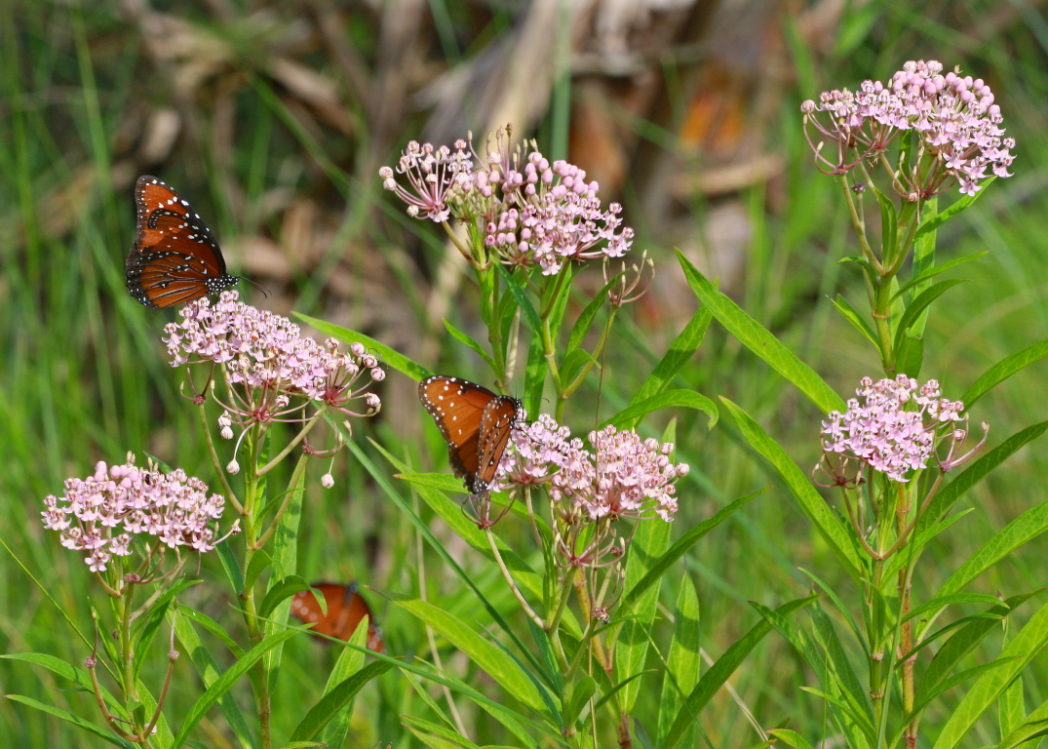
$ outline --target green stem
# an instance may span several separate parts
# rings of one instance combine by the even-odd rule
[[[495,537],[489,526],[485,531],[494,558],[508,586],[522,608],[531,620],[540,628],[546,629],[546,625],[541,618],[532,608],[518,588],[503,560],[497,545]]]
[[[227,478],[225,468],[221,465],[211,431],[208,425],[205,402],[198,405],[197,412],[198,418],[215,474],[219,479],[226,498],[239,514],[243,514],[244,510]]]
[[[266,474],[282,461],[309,433],[319,421],[323,415],[323,411],[318,411],[303,427],[297,435],[273,458],[264,466],[255,471],[255,478],[260,477]]]
[[[252,569],[252,561],[258,549],[258,516],[260,500],[258,495],[260,471],[253,469],[258,460],[259,441],[263,438],[263,431],[256,424],[248,438],[249,465],[253,468],[246,472],[245,481],[244,522],[244,540],[245,544],[244,571]],[[263,749],[271,749],[272,745],[270,720],[271,716],[271,699],[267,658],[261,658],[253,668],[254,676],[252,682],[255,687],[257,708],[259,716]],[[245,622],[252,645],[258,644],[264,636],[259,620],[255,596],[256,581],[251,581],[242,592]]]

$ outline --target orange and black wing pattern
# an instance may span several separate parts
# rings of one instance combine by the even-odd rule
[[[143,175],[136,181],[135,198],[137,225],[137,238],[125,264],[127,287],[132,297],[147,307],[164,308],[183,304],[235,285],[239,279],[227,273],[221,251],[210,230],[188,201],[167,184],[155,177]]]

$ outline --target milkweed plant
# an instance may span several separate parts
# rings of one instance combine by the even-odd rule
[[[582,420],[566,404],[582,389],[596,395],[613,364],[617,322],[648,289],[656,264],[633,246],[636,233],[579,166],[543,155],[535,141],[517,141],[509,126],[477,142],[470,135],[447,146],[412,141],[377,177],[413,219],[440,227],[449,252],[463,259],[482,331],[444,319],[446,333],[488,368],[474,377],[522,400],[493,480],[472,494],[441,466],[446,446],[430,431],[433,461],[382,439],[368,453],[354,438],[353,424],[380,412],[378,389],[389,371],[420,381],[435,369],[358,332],[300,316],[330,338],[318,344],[287,318],[246,305],[233,290],[186,305],[162,335],[188,407],[196,410],[211,468],[205,482],[155,462],[106,465],[43,501],[42,520],[67,549],[78,551],[109,605],[93,609],[96,625],[83,665],[58,665],[37,653],[22,656],[71,678],[93,694],[100,717],[60,716],[119,745],[180,746],[214,705],[243,746],[315,746],[346,738],[352,697],[380,674],[396,669],[425,698],[426,714],[401,714],[402,735],[376,738],[401,745],[409,733],[428,746],[480,746],[467,715],[483,712],[515,746],[538,747],[716,746],[704,727],[703,710],[737,669],[769,670],[753,650],[767,636],[780,636],[810,669],[796,686],[824,704],[824,732],[807,737],[775,715],[745,714],[750,734],[732,746],[967,747],[979,717],[996,706],[1000,747],[1015,747],[1044,734],[1048,702],[1026,711],[1022,673],[1048,638],[1048,603],[1035,610],[1036,580],[994,597],[967,590],[979,574],[1045,529],[1043,504],[1014,519],[943,580],[925,561],[965,513],[953,510],[965,492],[1048,427],[1040,422],[995,442],[976,405],[981,396],[1038,357],[1023,351],[995,365],[962,394],[948,393],[936,373],[922,373],[926,327],[936,301],[958,282],[939,277],[978,257],[939,259],[936,232],[1011,170],[1014,146],[988,84],[932,61],[910,61],[889,79],[829,91],[801,104],[799,118],[816,167],[835,183],[855,235],[855,253],[842,259],[862,281],[863,299],[835,298],[834,307],[869,347],[867,374],[843,397],[679,253],[678,260],[699,307],[625,404]],[[318,700],[292,706],[303,716],[291,734],[275,736],[272,720],[283,642],[302,631],[288,622],[289,598],[309,586],[296,572],[298,521],[311,463],[322,487],[338,485],[332,456],[346,450],[411,524],[429,556],[418,558],[417,590],[388,591],[389,606],[428,633],[422,650],[393,638],[367,662],[362,627],[339,657]],[[698,542],[758,495],[744,496],[715,511],[675,447],[676,421],[653,434],[651,413],[696,410],[714,427],[725,412],[743,442],[770,464],[844,576],[811,571],[812,594],[771,608],[753,602],[753,625],[720,654],[700,653],[697,591],[678,563],[687,554],[703,555]],[[804,466],[737,403],[677,385],[714,319],[814,404],[809,438],[820,458]],[[219,556],[240,626],[217,621],[178,602],[191,585],[217,585],[195,555]],[[184,715],[165,708],[179,653],[188,652],[205,691]],[[447,606],[426,582],[434,557],[477,605]],[[138,668],[163,630],[167,674],[159,684],[144,683]],[[987,637],[1023,608],[994,657],[972,665],[992,647]],[[227,643],[225,670],[199,644],[202,631]],[[255,709],[243,711],[230,692],[244,678]],[[272,488],[268,477],[287,460],[287,486]],[[681,506],[699,523],[675,528]],[[487,674],[483,685],[466,680],[475,670]],[[449,533],[464,541],[452,556]]]

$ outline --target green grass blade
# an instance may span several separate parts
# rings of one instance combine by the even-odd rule
[[[657,719],[657,745],[663,744],[671,727],[671,720],[679,712],[685,694],[690,694],[697,684],[701,671],[700,638],[701,634],[699,601],[691,577],[686,575],[681,578],[675,609],[675,621],[674,630],[666,660]]]
[[[844,401],[815,371],[801,360],[771,333],[724,294],[719,291],[678,251],[678,259],[691,287],[695,294],[717,320],[742,344],[797,388],[824,412],[845,409]]]
[[[667,408],[681,407],[702,411],[709,417],[707,428],[712,429],[718,421],[719,413],[714,401],[692,390],[678,389],[664,391],[629,406],[605,421],[603,425],[611,424],[621,429],[629,429],[636,425],[642,418],[655,411]]]
[[[295,311],[294,316],[324,334],[332,337],[347,344],[360,343],[366,347],[368,351],[378,357],[384,364],[416,381],[432,374],[428,369],[388,346],[369,336]]]
[[[340,683],[321,698],[309,711],[292,732],[290,741],[309,741],[315,739],[324,727],[341,712],[359,691],[366,684],[392,668],[392,664],[386,661],[378,661],[368,665]]]
[[[698,683],[685,700],[664,742],[660,745],[659,749],[674,749],[683,737],[691,725],[697,723],[699,713],[761,640],[771,631],[772,625],[764,618],[726,650],[700,679]],[[812,602],[815,598],[805,598],[792,601],[775,610],[779,616],[784,616]]]
[[[702,307],[694,314],[685,327],[676,337],[663,357],[634,394],[630,402],[631,406],[645,400],[665,389],[684,365],[690,360],[701,345],[713,316],[706,307]]]
[[[1048,530],[1048,499],[1021,514],[992,536],[985,544],[954,571],[936,593],[935,597],[948,596],[959,591],[986,570],[1025,544],[1039,537]]]
[[[180,747],[186,740],[190,732],[214,704],[230,690],[239,679],[274,647],[299,634],[297,630],[292,629],[276,633],[264,639],[249,650],[208,687],[187,712],[180,729],[174,740],[173,749]]]
[[[632,597],[629,610],[630,616],[623,622],[615,640],[615,680],[624,683],[643,670],[650,647],[651,625],[654,620],[663,576],[659,575],[647,585],[646,589]],[[637,583],[648,578],[652,567],[664,554],[668,546],[672,524],[656,519],[651,519],[640,524],[628,548],[625,577],[623,585],[626,590],[637,590]],[[622,689],[619,700],[625,713],[632,711],[644,682],[643,677],[629,681]]]
[[[535,680],[528,676],[518,663],[480,633],[470,627],[460,619],[430,603],[419,599],[392,601],[395,605],[407,611],[432,628],[465,654],[511,695],[534,710],[547,713],[547,701],[552,700],[552,695],[540,693]]]
[[[1048,356],[1048,340],[1043,340],[1007,357],[996,364],[979,377],[975,381],[961,397],[962,401],[968,409],[985,394],[1002,382],[1026,367]]]
[[[133,749],[136,745],[122,739],[110,731],[86,720],[73,713],[60,708],[49,705],[30,697],[16,694],[6,694],[6,699],[29,706],[58,718],[124,749]]]
[[[1014,434],[971,464],[933,498],[918,524],[918,532],[922,531],[943,516],[962,495],[1018,450],[1048,430],[1048,420],[1026,428]]]
[[[738,405],[722,397],[723,402],[750,446],[770,462],[784,480],[802,510],[806,514],[828,543],[831,549],[853,577],[859,579],[859,572],[864,565],[857,551],[852,537],[844,523],[832,512],[806,476],[778,444]]]
[[[478,342],[466,333],[455,326],[455,325],[445,318],[443,322],[445,328],[452,337],[475,352],[489,367],[492,371],[496,370],[495,362],[491,356]]]
[[[675,562],[679,560],[693,545],[726,520],[739,509],[764,491],[763,489],[737,499],[717,512],[715,515],[690,529],[658,558],[649,563],[647,572],[629,589],[620,602],[619,607],[620,616],[630,614],[633,606],[647,590],[657,582]]]

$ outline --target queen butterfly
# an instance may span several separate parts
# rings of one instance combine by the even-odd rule
[[[516,425],[521,406],[521,400],[508,396],[500,396],[477,384],[454,377],[435,375],[421,380],[418,389],[420,401],[435,421],[449,447],[450,462],[456,476],[463,477],[467,488],[473,496],[485,493],[494,476],[506,447],[512,430]]]
[[[358,592],[356,583],[345,585],[334,583],[321,582],[311,584],[311,590],[302,591],[292,596],[291,613],[300,620],[306,623],[316,623],[311,632],[348,641],[363,618],[367,616],[369,620],[367,642],[368,649],[380,653],[384,651],[384,645],[380,631],[366,602]],[[326,601],[326,615],[323,611],[313,590],[319,591]]]
[[[210,230],[187,200],[158,178],[142,174],[136,182],[135,195],[137,218],[137,240],[126,261],[126,284],[131,296],[147,307],[164,308],[189,302],[211,293],[216,293],[237,283],[239,278],[226,273],[226,266],[220,249]]]

